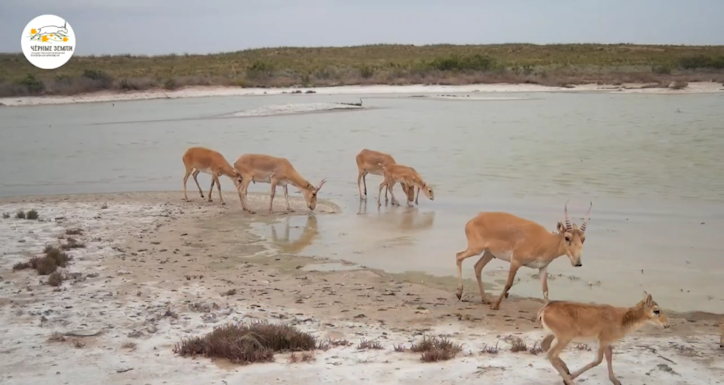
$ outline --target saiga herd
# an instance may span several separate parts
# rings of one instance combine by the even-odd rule
[[[565,255],[574,267],[582,267],[582,255],[592,204],[580,226],[570,221],[566,204],[564,208],[564,221],[557,224],[557,231],[551,232],[538,223],[504,212],[481,212],[467,222],[464,228],[467,241],[466,249],[456,254],[459,283],[456,294],[460,301],[463,293],[462,262],[469,257],[481,255],[474,268],[482,302],[497,310],[513,284],[517,271],[522,267],[538,269],[545,303],[536,316],[547,334],[541,344],[550,362],[563,378],[565,384],[571,385],[584,372],[600,364],[606,358],[610,382],[619,385],[612,368],[612,347],[614,343],[648,323],[668,328],[668,319],[649,293],[644,293],[644,298],[632,307],[626,308],[567,301],[549,301],[547,268],[552,261]],[[217,186],[221,204],[225,204],[221,195],[219,176],[227,176],[235,184],[243,211],[254,214],[246,200],[249,183],[267,183],[271,185],[269,208],[271,214],[277,185],[283,187],[287,213],[292,211],[288,195],[288,186],[292,185],[301,192],[308,208],[315,210],[319,192],[325,184],[324,178],[316,186],[300,175],[288,159],[261,154],[243,154],[231,166],[218,151],[200,147],[191,147],[182,157],[185,168],[184,183],[184,199],[188,201],[186,186],[189,175],[192,175],[203,199],[204,195],[197,179],[199,173],[211,174],[212,180],[207,201],[212,202],[213,186]],[[414,168],[397,163],[391,155],[364,148],[356,157],[358,172],[357,184],[361,200],[367,201],[366,175],[370,174],[384,177],[378,189],[377,204],[381,206],[381,191],[385,188],[385,205],[390,195],[392,205],[400,205],[394,194],[393,187],[400,183],[408,205],[418,204],[420,190],[429,200],[434,200],[433,190]],[[483,268],[494,258],[511,264],[504,289],[493,302],[486,298],[481,277]],[[598,346],[596,359],[572,374],[559,354],[571,342],[597,340]],[[724,321],[722,321],[720,347],[724,348]]]

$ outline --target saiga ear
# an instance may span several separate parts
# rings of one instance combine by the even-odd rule
[[[563,233],[567,230],[566,229],[565,225],[561,222],[559,221],[557,225],[557,229],[559,233]]]
[[[644,306],[650,306],[653,302],[652,296],[645,291],[644,292],[644,298],[642,302],[644,303]]]

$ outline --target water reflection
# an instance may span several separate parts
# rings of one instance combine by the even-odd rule
[[[276,224],[271,226],[271,239],[275,246],[279,247],[282,252],[293,254],[297,254],[306,248],[316,240],[319,236],[317,217],[311,213],[307,218],[306,222],[299,237],[293,241],[290,240],[290,232],[292,227],[290,221],[294,218],[300,218],[288,216],[284,218],[284,233],[283,237],[279,238],[276,228]],[[298,228],[298,226],[293,227]]]
[[[367,209],[368,203],[362,200],[359,205],[358,215],[363,215],[365,220],[376,227],[384,227],[402,231],[430,229],[434,225],[435,211],[423,211],[417,207],[403,207],[392,206],[383,212],[378,206],[375,214],[368,214]],[[369,205],[377,206],[376,202],[371,202]]]

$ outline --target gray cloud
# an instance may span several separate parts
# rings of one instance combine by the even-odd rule
[[[197,2],[162,0],[96,0],[36,1],[2,0],[0,4],[0,20],[3,36],[18,37],[0,40],[0,52],[20,52],[20,35],[26,23],[40,14],[51,13],[63,17],[73,26],[78,42],[76,47],[79,54],[118,54],[206,53],[272,46],[336,46],[381,43],[425,44],[440,43],[477,44],[517,42],[544,43],[578,43],[585,42],[614,43],[627,42],[647,44],[724,44],[724,0],[679,1],[669,0],[497,0],[451,0],[446,2],[429,0],[304,0],[209,0]]]

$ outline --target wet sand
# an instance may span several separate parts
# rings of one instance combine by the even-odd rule
[[[275,199],[275,214],[264,213],[268,195],[250,194],[252,207],[260,212],[255,217],[242,212],[233,193],[225,192],[226,206],[206,202],[188,191],[192,202],[182,202],[182,192],[96,194],[36,197],[0,198],[0,213],[35,208],[42,220],[0,219],[0,228],[5,236],[0,263],[0,335],[5,342],[0,351],[0,379],[6,384],[30,384],[42,382],[83,384],[168,383],[285,383],[286,369],[293,369],[295,381],[360,383],[369,380],[379,383],[449,383],[477,380],[522,384],[559,383],[561,379],[542,355],[511,352],[505,336],[516,335],[530,345],[544,336],[534,317],[543,302],[537,298],[508,298],[497,312],[480,303],[474,280],[467,280],[464,301],[455,299],[455,279],[381,272],[350,263],[344,255],[300,256],[319,234],[320,224],[340,214],[340,206],[321,200],[312,216],[297,196],[292,199],[296,214],[282,215],[283,199]],[[617,346],[614,366],[620,381],[627,383],[669,383],[706,384],[724,374],[724,354],[718,347],[719,314],[701,313],[669,313],[672,325],[667,331],[648,326],[630,336]],[[317,352],[315,363],[288,363],[285,355],[277,355],[275,363],[238,367],[201,358],[178,358],[171,349],[181,338],[201,335],[226,322],[255,319],[289,322],[322,338],[347,339],[354,345]],[[86,248],[70,250],[75,259],[66,270],[77,275],[57,289],[44,283],[45,278],[28,271],[12,271],[12,267],[63,236],[65,229],[81,227]],[[464,344],[464,352],[449,362],[423,364],[415,354],[393,352],[393,345],[419,339],[422,334],[444,335]],[[569,365],[578,368],[593,359],[596,353],[571,348],[563,354]],[[362,338],[381,340],[384,350],[360,351],[355,347]],[[608,380],[604,365],[585,374],[582,379],[605,384]],[[275,225],[269,241],[258,234],[259,226]],[[497,355],[481,354],[482,347],[498,343],[501,351]],[[53,332],[70,333],[64,342],[47,342]],[[636,292],[631,300],[632,305],[640,299]],[[234,295],[221,295],[235,288]],[[390,220],[407,221],[404,216]]]
[[[724,92],[724,88],[721,84],[713,82],[691,82],[685,89],[677,90],[666,88],[651,88],[650,84],[638,83],[629,83],[616,85],[583,84],[570,87],[557,87],[532,84],[479,84],[454,86],[438,85],[381,85],[302,88],[252,88],[209,86],[186,87],[176,90],[155,89],[143,91],[119,92],[101,92],[68,96],[29,96],[0,98],[0,106],[30,106],[123,101],[136,100],[191,98],[221,96],[253,96],[289,94],[302,90],[302,95],[308,95],[307,92],[324,95],[395,94],[439,94],[430,96],[434,98],[453,99],[463,95],[447,95],[451,93],[467,93],[488,92],[497,93],[520,92],[606,92],[648,94],[668,94],[717,93]]]

